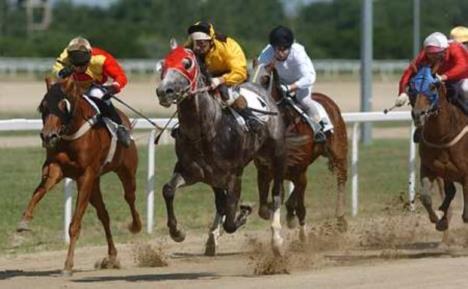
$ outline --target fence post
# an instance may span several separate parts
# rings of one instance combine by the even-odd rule
[[[71,222],[72,212],[72,194],[75,188],[74,182],[73,180],[69,178],[65,178],[64,183],[64,235],[64,239],[67,244],[70,242],[69,231],[69,227]]]
[[[352,164],[351,168],[352,178],[352,216],[356,216],[358,211],[358,170],[357,170],[359,143],[359,125],[358,121],[353,123],[352,146]]]
[[[155,176],[155,146],[154,142],[156,133],[156,130],[152,130],[149,135],[148,142],[148,148],[147,171],[147,181],[146,185],[147,199],[147,233],[150,234],[153,232],[154,220],[154,198]]]
[[[414,123],[411,121],[409,148],[409,155],[408,168],[409,172],[408,189],[408,191],[409,210],[414,212],[415,208],[415,192],[416,172],[415,174],[416,166],[416,145],[413,141],[413,137],[415,129]]]

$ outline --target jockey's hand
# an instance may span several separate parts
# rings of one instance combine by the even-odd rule
[[[223,83],[224,83],[224,79],[221,77],[215,77],[217,78],[213,78],[212,77],[210,86],[211,90],[215,90],[217,87]]]
[[[65,67],[63,68],[58,72],[57,76],[62,79],[66,78],[73,74],[74,71],[73,68],[69,67]]]
[[[443,82],[447,80],[447,76],[444,74],[441,75],[437,74],[435,76],[437,80],[439,83]]]
[[[111,84],[109,85],[103,85],[102,88],[104,92],[104,94],[102,98],[102,100],[106,101],[110,99],[115,94],[118,92],[118,88],[115,85]]]
[[[285,84],[281,84],[280,87],[281,90],[283,95],[285,96],[289,96],[290,94],[290,88],[289,86]]]
[[[395,100],[394,106],[395,105],[396,107],[400,107],[407,104],[409,101],[409,97],[407,93],[406,92],[402,92]]]

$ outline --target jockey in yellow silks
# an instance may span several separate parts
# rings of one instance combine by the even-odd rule
[[[222,98],[225,104],[230,106],[238,100],[240,96],[238,86],[247,80],[247,63],[245,55],[240,45],[232,38],[215,32],[212,24],[201,21],[191,25],[188,29],[188,39],[186,46],[194,51],[199,61],[203,71],[210,78],[210,86],[212,90],[219,89]],[[255,131],[261,124],[249,109],[244,106],[234,105],[233,107],[244,117],[251,128]]]

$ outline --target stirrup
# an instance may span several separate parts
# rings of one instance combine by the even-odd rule
[[[315,143],[325,143],[327,138],[325,133],[321,130],[316,131],[318,132],[314,132],[314,139]]]
[[[127,148],[130,147],[132,139],[131,140],[130,134],[128,130],[125,126],[121,125],[119,125],[116,132],[118,141],[121,144],[125,147]]]

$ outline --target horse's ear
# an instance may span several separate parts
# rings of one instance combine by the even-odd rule
[[[157,62],[155,66],[155,69],[157,73],[161,73],[164,65],[164,60],[161,60],[157,61]]]
[[[46,86],[48,92],[53,84],[53,80],[49,77],[46,77],[45,80],[45,82]]]
[[[170,46],[172,50],[176,48],[178,45],[178,44],[175,38],[171,38],[170,41]]]

